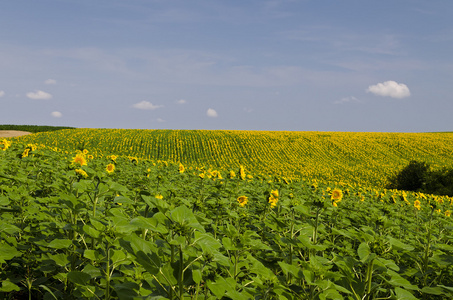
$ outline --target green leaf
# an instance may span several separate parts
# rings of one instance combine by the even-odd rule
[[[282,270],[285,275],[286,275],[290,274],[296,278],[300,278],[300,274],[301,268],[296,266],[297,265],[290,264],[284,263],[286,262],[279,261],[278,263]]]
[[[2,281],[2,285],[0,289],[1,292],[5,292],[20,291],[20,287],[13,283],[7,279],[7,280]]]
[[[413,246],[409,245],[406,244],[397,239],[394,238],[390,236],[386,237],[392,246],[393,247],[399,250],[411,251],[415,248]]]
[[[447,291],[453,292],[453,287],[446,286],[442,285],[438,285],[438,286],[443,288],[444,289],[449,290]]]
[[[93,261],[98,261],[100,257],[99,252],[96,250],[86,249],[88,250],[85,250],[83,255],[84,257],[89,259]]]
[[[332,299],[337,300],[344,299],[342,295],[336,290],[331,288],[328,289],[324,291],[319,295],[319,299],[323,300],[326,299]]]
[[[136,296],[138,295],[136,291],[137,291],[141,288],[140,287],[137,283],[133,282],[124,282],[122,283],[118,283],[113,285],[113,289],[114,289],[119,299],[124,300],[130,300],[137,299]]]
[[[238,250],[239,248],[234,245],[233,244],[232,240],[231,239],[227,237],[223,237],[222,239],[222,243],[226,251],[227,250]]]
[[[92,277],[88,274],[83,272],[77,271],[72,271],[67,274],[67,279],[76,284],[82,285],[86,285],[89,281],[91,278]]]
[[[439,295],[443,295],[444,293],[443,289],[440,287],[423,287],[421,291],[423,293],[428,294]]]
[[[150,208],[157,207],[161,213],[165,214],[168,210],[170,207],[166,201],[162,199],[159,199],[155,197],[151,196],[141,195],[144,201]]]
[[[51,242],[47,244],[47,247],[51,248],[60,249],[65,249],[69,247],[72,243],[72,241],[67,239],[55,239],[51,241]]]
[[[225,279],[221,278],[218,278],[215,282],[209,281],[207,281],[207,285],[209,289],[217,298],[217,299],[221,299],[224,295],[226,290],[226,283]]]
[[[214,252],[215,251],[221,247],[221,243],[217,240],[211,235],[206,233],[201,233],[197,231],[195,233],[195,239],[194,243],[200,246],[203,252],[210,253]]]
[[[4,223],[0,224],[0,233],[3,232],[8,233],[6,234],[12,235],[17,234],[15,233],[20,232],[20,228],[17,227],[11,224],[7,223]]]
[[[416,298],[413,294],[406,290],[402,288],[398,287],[395,288],[396,298],[398,300],[416,300],[419,298]]]
[[[49,294],[53,296],[54,299],[58,300],[58,299],[55,295],[47,286],[43,285],[39,285],[39,287],[43,289],[49,293]],[[46,298],[45,296],[44,298]]]
[[[8,245],[9,244],[0,244],[0,263],[5,263],[6,261],[11,259],[17,256],[20,256],[22,253],[16,250],[17,249],[13,247]]]
[[[154,275],[158,273],[161,267],[161,261],[159,257],[156,253],[146,254],[146,253],[142,251],[138,251],[135,255],[136,255],[137,262],[143,266],[143,268],[151,274]]]
[[[359,246],[357,250],[357,252],[359,256],[361,262],[365,264],[369,262],[375,258],[377,254],[371,253],[371,251],[368,244],[364,242],[362,242]]]
[[[0,196],[0,205],[3,206],[8,206],[10,203],[10,201],[8,197],[4,196]]]
[[[120,193],[125,193],[129,192],[129,189],[126,187],[116,182],[112,182],[109,186],[109,189],[113,191],[113,192]]]
[[[148,229],[158,233],[166,234],[168,233],[168,229],[162,224],[161,224],[157,218],[146,218],[142,216],[139,216],[131,220],[130,224],[137,227],[137,228],[144,229]]]
[[[308,284],[314,284],[315,275],[314,274],[311,270],[305,269],[304,268],[303,273],[304,277]]]
[[[111,261],[112,259],[113,264],[118,265],[125,263],[129,263],[128,259],[127,261],[126,258],[126,254],[121,250],[116,250],[112,249],[113,255],[110,256]]]
[[[134,204],[134,200],[133,202],[129,197],[121,196],[116,196],[113,201],[115,202],[113,203],[129,204]]]
[[[95,238],[99,238],[101,232],[92,227],[92,226],[85,224],[83,227],[83,231],[88,235],[91,237]]]
[[[84,273],[88,274],[92,277],[91,278],[101,277],[102,276],[101,269],[92,265],[89,263],[84,267],[83,272]]]
[[[412,285],[408,280],[402,277],[397,273],[391,270],[388,270],[387,273],[391,277],[390,280],[386,280],[388,284],[390,284],[394,286],[400,286],[410,290],[418,290],[418,288],[416,285]]]
[[[69,260],[66,254],[61,253],[59,254],[53,255],[49,255],[49,258],[53,260],[58,266],[66,266],[69,262]]]
[[[192,272],[192,277],[195,283],[199,284],[201,282],[202,278],[202,274],[200,269],[194,269]]]
[[[170,213],[170,217],[174,222],[179,224],[182,228],[187,227],[191,228],[196,229],[203,232],[205,231],[204,228],[198,221],[190,209],[183,205],[173,209]]]
[[[96,218],[90,217],[90,221],[92,226],[97,230],[102,232],[103,231],[105,230],[105,226],[101,221],[94,219]]]

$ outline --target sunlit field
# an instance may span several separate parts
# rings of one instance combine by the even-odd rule
[[[451,167],[453,146],[450,133],[371,133],[135,130],[71,129],[0,140],[0,299],[372,299],[448,299],[453,297],[453,223],[451,215],[453,198],[426,194],[384,189],[387,177],[414,159],[430,163],[434,168]]]
[[[412,159],[427,162],[434,168],[453,167],[453,133],[369,133],[337,132],[293,132],[198,130],[136,130],[114,129],[75,129],[41,133],[18,138],[25,143],[43,144],[63,150],[88,149],[93,155],[100,156],[114,155],[130,156],[145,159],[179,162],[192,166],[202,166],[225,170],[242,165],[255,174],[275,175],[291,178],[304,178],[338,182],[357,183],[369,186],[384,187],[388,177],[402,168]]]

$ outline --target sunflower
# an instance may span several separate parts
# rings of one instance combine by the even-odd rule
[[[415,200],[414,203],[414,207],[418,209],[419,211],[421,208],[421,202],[419,200]]]
[[[343,195],[342,191],[338,189],[334,189],[333,191],[332,189],[331,196],[331,200],[335,202],[338,202],[342,200]]]
[[[230,170],[228,177],[230,178],[234,178],[236,175],[234,171]]]
[[[273,197],[278,198],[279,197],[279,193],[278,190],[272,190],[270,193]]]
[[[106,166],[106,171],[110,174],[112,174],[113,173],[115,169],[115,165],[111,163]]]
[[[245,180],[246,178],[246,176],[245,171],[243,166],[241,165],[239,170],[239,174],[242,180]]]
[[[80,154],[78,154],[74,157],[73,158],[72,163],[75,164],[79,164],[80,166],[87,165],[87,162],[84,155],[79,153]]]
[[[84,170],[80,169],[75,169],[75,172],[85,178],[89,177],[88,176],[88,175]]]
[[[450,210],[445,211],[444,213],[446,217],[450,217],[451,215],[451,214]]]
[[[30,149],[28,148],[26,148],[23,152],[21,156],[22,158],[27,157],[28,157],[28,156]]]
[[[164,197],[160,194],[156,195],[155,194],[155,198],[162,200],[163,198]]]
[[[270,203],[270,207],[273,208],[277,206],[278,198],[276,198],[271,195],[269,198],[268,202]]]
[[[179,173],[184,173],[185,169],[185,168],[180,162],[179,166],[178,171],[179,169]]]
[[[4,150],[8,149],[11,144],[11,142],[5,139],[2,139],[0,142],[0,150],[6,151]]]
[[[243,207],[247,204],[248,200],[249,199],[245,196],[241,196],[237,198],[237,202],[238,201],[240,206]]]

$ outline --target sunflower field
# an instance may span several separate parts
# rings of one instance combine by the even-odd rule
[[[397,172],[411,160],[423,161],[435,168],[453,167],[453,133],[374,133],[340,132],[293,132],[201,130],[141,130],[119,129],[93,129],[81,128],[39,133],[21,137],[16,139],[25,143],[42,144],[63,151],[88,149],[94,156],[106,156],[110,155],[131,156],[143,159],[178,162],[192,166],[205,166],[209,168],[224,170],[242,165],[255,174],[274,175],[290,178],[315,178],[319,180],[384,187],[388,177]]]
[[[453,223],[451,215],[453,198],[341,183],[328,183],[324,180],[288,178],[274,175],[262,175],[269,170],[253,161],[262,153],[268,153],[262,160],[277,170],[284,171],[274,158],[292,159],[285,146],[310,155],[292,133],[253,134],[224,132],[224,140],[215,141],[200,138],[200,132],[145,132],[156,137],[151,141],[134,137],[138,132],[83,129],[32,135],[42,145],[29,143],[27,139],[0,140],[0,299],[355,299],[448,299],[453,297]],[[348,146],[356,150],[344,153],[346,139],[333,135],[322,139],[327,147],[321,147],[319,133],[312,133],[312,149],[337,149],[325,154],[331,161],[330,170],[348,166],[337,162],[355,152],[354,159],[367,159],[366,153],[358,151],[359,137],[350,134]],[[430,153],[447,153],[448,143],[440,144],[441,136],[427,135],[425,148],[414,142],[413,153],[428,158]],[[394,148],[394,138],[370,135],[375,147],[369,153],[382,158],[386,142]],[[398,142],[403,146],[393,150],[412,158],[405,143],[422,137],[402,135]],[[189,148],[179,134],[189,136],[196,149]],[[237,151],[224,158],[213,153],[226,150]],[[164,139],[165,134],[181,147],[174,147]],[[295,139],[282,145],[280,135]],[[137,157],[152,157],[156,150],[159,160],[148,160]],[[215,132],[201,132],[213,139]],[[256,149],[248,149],[250,144],[261,145]],[[239,157],[238,153],[248,153],[249,157]],[[241,143],[234,145],[232,135]],[[205,166],[193,166],[203,161]],[[312,157],[320,157],[317,151]],[[189,160],[193,165],[182,163]]]

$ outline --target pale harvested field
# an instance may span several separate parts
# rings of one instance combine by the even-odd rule
[[[0,138],[8,138],[20,136],[31,134],[32,133],[24,131],[8,130],[0,130]]]

